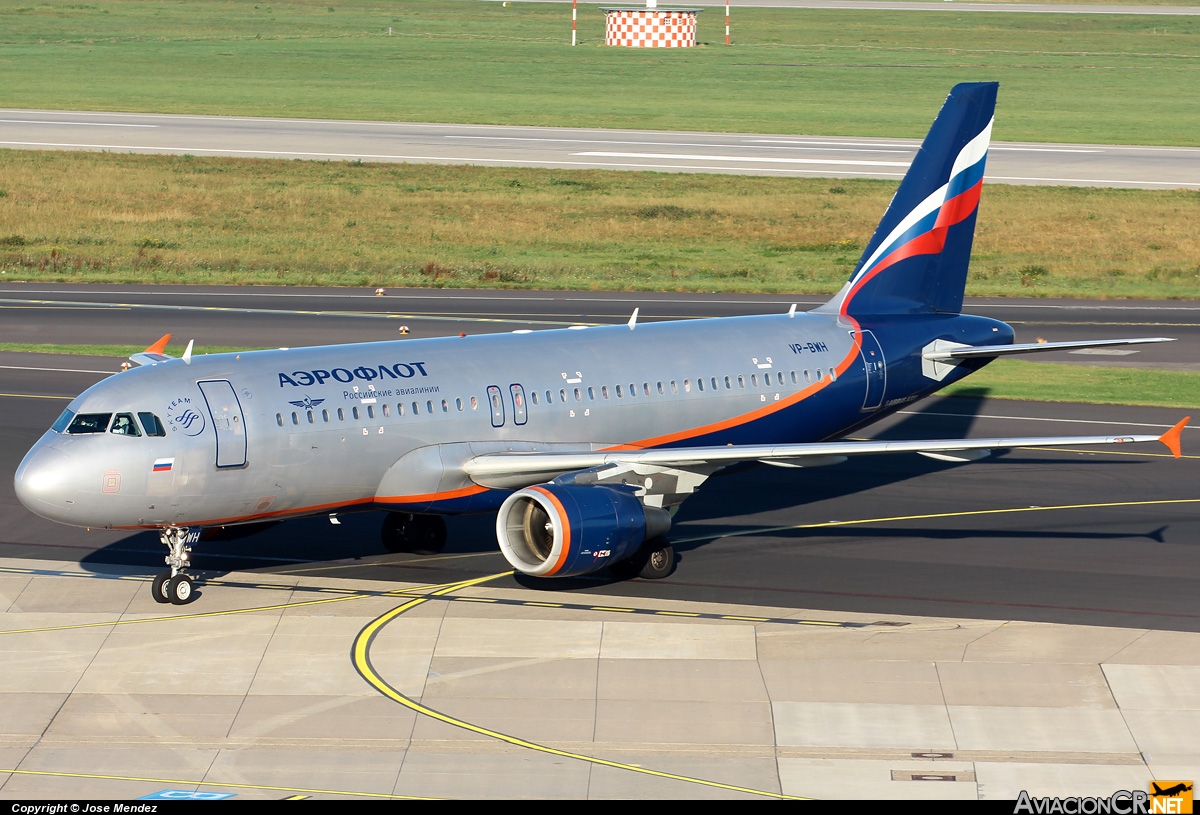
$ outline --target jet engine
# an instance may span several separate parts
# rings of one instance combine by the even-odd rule
[[[662,509],[647,507],[628,489],[608,486],[567,486],[547,484],[523,488],[508,497],[499,510],[497,518],[497,535],[502,553],[515,570],[534,576],[563,577],[590,573],[634,556],[644,542],[665,533],[671,525],[670,515]]]

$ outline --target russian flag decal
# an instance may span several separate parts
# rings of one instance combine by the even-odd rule
[[[172,469],[174,458],[160,458],[155,460],[153,464],[153,472],[166,472]]]

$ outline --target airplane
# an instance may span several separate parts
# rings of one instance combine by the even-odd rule
[[[1166,789],[1162,789],[1157,783],[1151,781],[1154,792],[1150,793],[1154,797],[1173,797],[1192,790],[1193,786],[1184,782],[1178,783]]]
[[[616,576],[666,577],[675,568],[676,554],[665,536],[681,503],[718,470],[754,462],[801,468],[835,465],[854,455],[914,452],[948,462],[974,461],[999,448],[1163,441],[1177,458],[1185,419],[1162,436],[1143,435],[847,442],[845,436],[951,384],[1003,355],[1170,341],[1162,337],[1020,344],[1004,322],[961,313],[998,84],[961,83],[952,89],[849,280],[830,301],[812,311],[638,324],[636,309],[627,324],[192,356],[192,343],[179,359],[164,354],[169,335],[129,360],[139,366],[104,379],[77,397],[25,456],[14,476],[16,495],[35,514],[73,526],[159,531],[168,567],[151,584],[155,601],[183,604],[194,598],[189,552],[205,530],[311,516],[385,509],[382,538],[389,551],[438,552],[446,542],[445,514],[495,511],[498,548],[516,571],[543,578],[579,576],[608,568]]]

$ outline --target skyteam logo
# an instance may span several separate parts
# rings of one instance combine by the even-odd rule
[[[953,226],[969,218],[978,208],[991,132],[995,119],[991,119],[983,130],[966,144],[955,159],[947,182],[925,198],[897,224],[873,252],[850,282],[850,288],[842,302],[841,313],[848,314],[848,307],[855,294],[872,279],[896,263],[912,257],[939,254],[945,245],[947,231]]]
[[[196,407],[190,397],[183,397],[172,400],[169,404],[166,413],[168,427],[174,432],[181,432],[185,435],[191,437],[197,436],[204,431],[206,424],[202,411]]]

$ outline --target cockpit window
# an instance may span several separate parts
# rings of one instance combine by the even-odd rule
[[[156,436],[161,437],[166,435],[164,427],[158,417],[154,414],[150,412],[139,412],[138,415],[147,436]]]
[[[120,413],[114,418],[110,432],[114,434],[138,437],[141,433],[138,428],[131,413]]]
[[[57,433],[63,433],[70,424],[75,415],[72,410],[66,409],[60,416],[51,427],[51,430]]]
[[[66,432],[72,434],[102,433],[107,430],[112,413],[95,413],[93,414],[79,414],[70,424]]]

